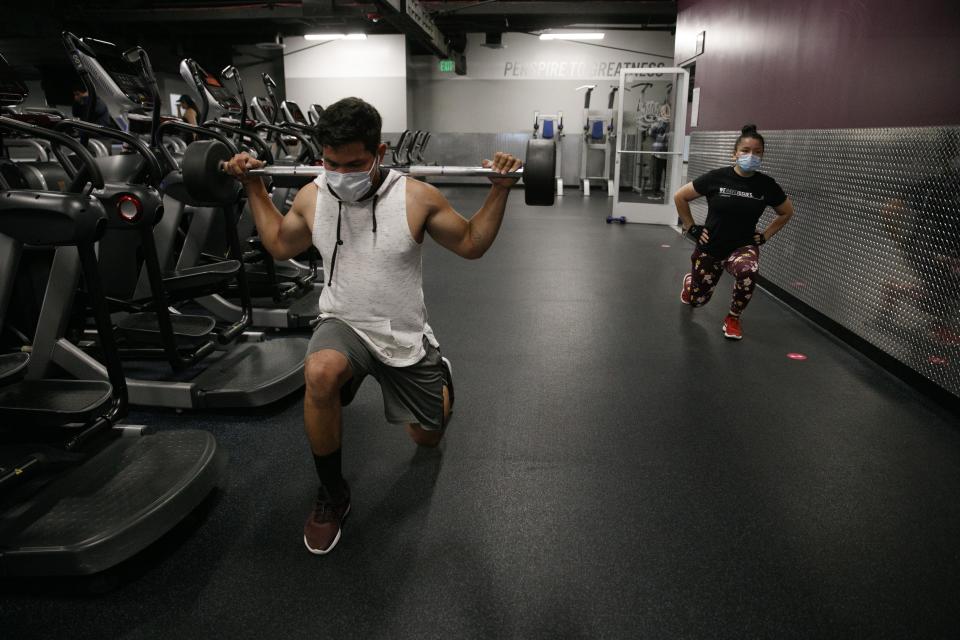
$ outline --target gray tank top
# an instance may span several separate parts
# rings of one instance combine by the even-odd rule
[[[422,287],[422,246],[411,236],[406,211],[406,177],[391,169],[375,194],[357,203],[343,202],[328,189],[323,173],[316,178],[317,196],[312,240],[322,256],[326,279],[319,301],[320,317],[336,317],[347,323],[371,349],[380,361],[394,367],[410,366],[425,357],[424,336],[435,348],[439,345],[428,323]]]

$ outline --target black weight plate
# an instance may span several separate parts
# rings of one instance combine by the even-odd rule
[[[230,150],[222,143],[216,140],[203,140],[191,143],[185,151],[181,164],[184,185],[191,197],[198,202],[214,204],[230,203],[236,201],[240,185],[235,179],[221,170],[221,164],[231,158]]]
[[[528,141],[523,170],[523,180],[525,191],[525,204],[533,206],[549,206],[554,205],[556,184],[556,148],[554,140],[532,139]]]

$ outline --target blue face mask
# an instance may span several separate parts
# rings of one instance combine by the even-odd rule
[[[737,164],[744,172],[753,172],[759,169],[762,163],[762,159],[760,156],[752,154],[745,154],[737,157]]]
[[[379,162],[375,162],[369,171],[342,173],[325,169],[327,183],[341,200],[352,203],[359,201],[373,186],[373,175],[377,168]]]

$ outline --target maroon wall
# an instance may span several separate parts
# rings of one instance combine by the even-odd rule
[[[694,57],[697,34],[706,30],[704,53],[696,57],[695,86],[701,87],[701,104],[698,130],[735,130],[747,122],[755,122],[762,129],[791,129],[955,125],[960,124],[960,1],[948,0],[679,0],[675,55],[678,65]]]

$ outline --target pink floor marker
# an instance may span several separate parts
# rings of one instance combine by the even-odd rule
[[[803,288],[805,287],[805,283],[801,281],[796,281],[792,283],[791,283],[793,287],[798,288]]]
[[[802,361],[807,359],[807,356],[803,354],[799,353],[789,353],[788,352],[787,357],[793,360],[795,360]]]
[[[931,355],[928,359],[928,363],[936,365],[944,365],[948,364],[948,360],[943,357],[935,355]]]

